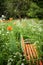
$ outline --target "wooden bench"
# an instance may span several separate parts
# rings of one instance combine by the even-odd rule
[[[29,44],[28,42],[24,42],[24,40],[22,36],[21,37],[21,44],[23,52],[27,60],[32,60],[33,64],[34,63],[34,59],[38,59],[38,52],[35,45],[33,44]],[[42,61],[40,59],[40,63],[39,61],[36,61],[36,65],[43,65]]]

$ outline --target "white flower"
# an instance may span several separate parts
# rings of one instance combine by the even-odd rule
[[[6,65],[11,65],[11,62],[10,62]]]
[[[25,59],[22,60],[25,61]]]
[[[6,34],[1,34],[4,36]]]
[[[20,56],[21,57],[22,57],[21,53]]]
[[[7,35],[9,32],[10,31],[7,31]]]
[[[10,61],[14,61],[13,60],[12,58],[9,58],[8,62]]]
[[[42,30],[42,28],[39,28],[40,33]]]
[[[15,55],[14,58],[16,57]]]
[[[20,64],[23,65],[24,65],[24,63]]]

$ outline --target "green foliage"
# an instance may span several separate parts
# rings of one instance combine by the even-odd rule
[[[43,11],[43,4],[42,6],[43,2],[43,1],[39,1],[35,0],[36,1],[32,0],[5,0],[7,1],[4,0],[2,1],[0,1],[1,5],[0,3],[0,7],[1,11],[0,9],[1,14],[0,15],[4,14],[5,16],[6,14],[7,18],[11,17],[15,18],[19,18],[24,17],[22,18],[27,17],[33,17],[31,18],[35,17],[37,17],[41,18],[39,17],[43,18],[43,13],[42,15]],[[41,8],[42,8],[42,9],[41,10]],[[38,12],[38,13],[37,14],[37,12]]]
[[[20,35],[22,34],[24,38],[28,38],[30,41],[30,43],[32,43],[37,46],[37,50],[41,53],[39,53],[39,59],[41,55],[42,59],[43,59],[43,27],[42,23],[43,25],[43,20],[35,19],[22,19],[21,21],[19,20],[15,20],[8,22],[10,23],[0,22],[0,65],[10,65],[8,64],[13,65],[11,64],[15,65],[19,65],[17,64],[21,65],[23,62],[24,65],[28,65],[28,63],[25,58],[22,52],[21,45]],[[8,30],[7,27],[8,27],[11,26],[12,28],[12,30]],[[16,24],[14,24],[15,21]],[[30,63],[31,65],[31,62]]]
[[[43,42],[42,36],[43,37],[42,35],[43,33],[41,25],[43,24],[38,23],[38,20],[40,22],[37,18],[37,22],[35,19],[33,20],[34,19],[29,20],[25,19],[26,20],[22,20],[21,24],[22,22],[22,31],[23,37],[24,35],[28,37],[31,41],[32,42],[34,43],[36,41]]]
[[[27,15],[30,17],[34,17],[32,18],[37,17],[36,13],[37,14],[38,11],[39,13],[39,8],[37,4],[33,2],[33,3],[30,4],[30,8],[27,13]]]
[[[6,12],[8,12],[8,13],[12,18],[12,16],[15,17],[25,16],[27,11],[29,7],[29,2],[30,4],[29,0],[25,1],[27,0],[6,0],[5,2],[6,8]]]
[[[9,65],[9,64],[12,65],[13,64],[13,65],[21,65],[22,63],[26,65],[27,63],[25,56],[22,53],[16,52],[16,53],[13,53],[13,55],[9,56],[8,62],[7,65]],[[25,63],[26,63],[26,64]]]
[[[41,8],[39,8],[37,12],[37,17],[41,18],[39,19],[43,18],[43,9]]]
[[[16,36],[14,35],[18,32],[14,31],[11,31],[7,30],[7,28],[9,25],[8,23],[6,26],[6,23],[2,23],[4,22],[0,23],[0,65],[6,65],[8,60],[9,56],[11,56],[11,54],[16,53],[18,50],[18,52],[22,52],[20,44],[20,41],[19,43],[17,39],[16,41],[17,35]],[[16,28],[15,29],[16,31]]]
[[[4,3],[5,1],[4,0],[0,0],[0,16],[4,13],[5,9]]]

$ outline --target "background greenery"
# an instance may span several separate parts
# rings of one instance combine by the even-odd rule
[[[31,18],[36,17],[43,18],[43,1],[42,0],[38,1],[40,0],[0,0],[0,16],[3,14],[7,16],[7,18],[11,17],[15,18],[19,18],[24,17],[22,18],[26,17]]]

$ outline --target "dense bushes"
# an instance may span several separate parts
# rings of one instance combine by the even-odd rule
[[[27,12],[27,16],[32,18],[33,16],[33,18],[36,17],[37,17],[37,13],[39,10],[39,8],[36,3],[32,2],[31,1],[30,7]]]
[[[28,0],[29,1],[23,0],[11,0],[13,1],[10,0],[5,2],[7,9],[9,15],[14,17],[18,17],[18,18],[22,16],[25,16],[27,11],[29,8],[30,1]]]
[[[42,18],[43,17],[43,14],[42,13],[43,13],[43,9],[41,8],[41,3],[39,3],[39,1],[38,2],[33,0],[30,1],[30,0],[27,0],[27,1],[26,0],[6,0],[6,1],[3,0],[3,1],[1,1],[1,6],[0,7],[1,7],[1,15],[4,14],[7,16],[8,19],[9,17],[14,17],[14,18],[21,18],[21,17],[41,17]],[[2,5],[3,5],[3,8]],[[4,2],[3,2],[4,1]],[[43,3],[43,2],[42,2]]]

